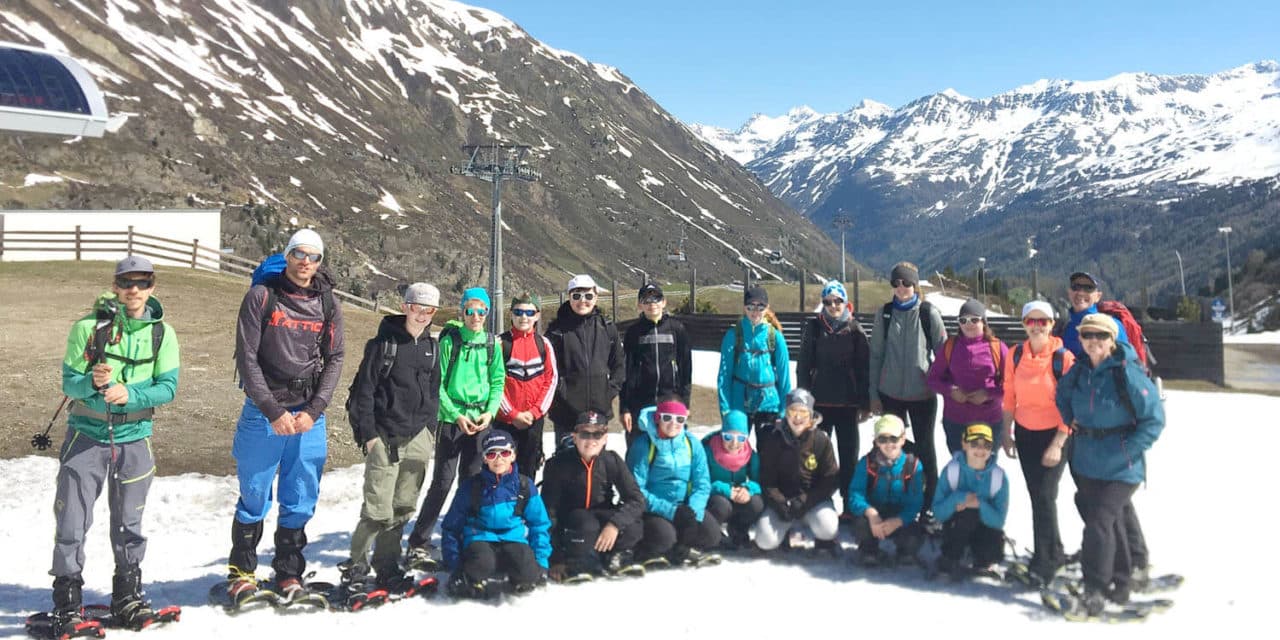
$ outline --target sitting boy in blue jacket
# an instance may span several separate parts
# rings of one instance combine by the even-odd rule
[[[544,582],[551,552],[549,519],[544,504],[533,483],[516,469],[514,440],[506,432],[494,429],[484,439],[482,445],[485,469],[460,483],[443,523],[441,543],[444,563],[453,574],[447,591],[456,597],[486,597],[493,594],[490,585],[506,576],[515,593],[527,593]]]
[[[902,453],[905,440],[905,425],[902,419],[892,414],[885,414],[876,421],[874,428],[875,448],[858,462],[848,490],[848,510],[853,516],[854,535],[858,545],[858,562],[866,566],[894,564],[899,560],[913,560],[923,542],[923,531],[917,520],[923,504],[924,473],[922,464],[914,455]],[[887,540],[893,541],[897,554],[895,559],[880,547],[880,543]]]
[[[971,552],[974,572],[985,570],[1002,558],[1004,542],[1003,528],[1007,514],[1009,488],[1003,471],[992,459],[994,444],[990,425],[978,423],[969,425],[964,432],[962,448],[941,472],[933,507],[935,517],[943,523],[942,555],[938,561],[938,570],[960,578],[960,561],[966,549]]]
[[[717,546],[722,535],[720,525],[706,509],[711,489],[710,477],[704,448],[685,428],[689,410],[678,400],[667,400],[641,411],[638,426],[642,432],[628,448],[627,462],[646,500],[646,511],[642,518],[644,534],[637,551],[638,559],[648,566],[665,561],[673,565],[714,563],[719,557],[704,552]]]

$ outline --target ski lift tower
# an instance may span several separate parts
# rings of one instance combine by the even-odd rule
[[[528,145],[505,144],[493,142],[485,145],[465,145],[461,148],[470,156],[466,164],[451,166],[451,173],[480,179],[492,183],[492,216],[489,290],[493,300],[489,317],[489,329],[495,336],[503,331],[503,277],[501,232],[502,228],[501,211],[501,184],[504,179],[517,179],[532,183],[540,178],[539,174],[522,161],[530,149]]]
[[[832,223],[834,227],[840,231],[841,243],[841,283],[847,282],[846,271],[846,261],[845,238],[846,232],[853,227],[853,222],[851,218],[841,210],[839,214],[833,218]]]

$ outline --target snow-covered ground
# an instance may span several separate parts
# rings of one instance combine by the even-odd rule
[[[1280,344],[1280,331],[1273,331],[1250,334],[1238,334],[1234,335],[1224,333],[1223,340],[1224,344]]]
[[[1136,498],[1157,571],[1183,573],[1188,581],[1174,596],[1177,606],[1139,626],[1079,626],[1046,614],[1035,595],[988,585],[923,582],[918,569],[870,573],[835,562],[730,559],[715,569],[662,571],[647,577],[572,587],[554,586],[498,608],[474,603],[449,604],[441,595],[430,601],[413,600],[358,614],[317,613],[284,616],[268,610],[232,617],[206,603],[207,589],[223,575],[236,492],[235,478],[193,474],[158,478],[153,485],[145,526],[150,538],[143,573],[153,601],[184,606],[182,623],[144,633],[157,638],[298,637],[399,637],[408,633],[515,633],[532,637],[586,633],[594,637],[684,637],[717,638],[904,634],[931,637],[987,637],[996,629],[1001,637],[1078,637],[1081,632],[1102,637],[1187,633],[1192,630],[1239,631],[1259,637],[1275,618],[1272,578],[1280,569],[1268,520],[1273,509],[1266,497],[1275,480],[1267,465],[1238,457],[1240,441],[1259,453],[1278,450],[1280,433],[1252,418],[1280,413],[1280,397],[1171,391],[1168,400],[1168,426],[1149,457],[1149,479]],[[26,613],[49,607],[55,462],[45,457],[0,460],[0,544],[3,581],[0,585],[0,636],[18,636]],[[334,580],[360,509],[361,465],[325,475],[317,514],[308,527],[308,557],[319,579]],[[87,546],[86,599],[93,602],[109,598],[112,563],[106,528],[106,499],[101,499]],[[1005,465],[1012,489],[1007,533],[1023,545],[1031,544],[1029,504],[1017,462]],[[1081,526],[1072,502],[1074,489],[1066,476],[1058,505],[1068,550],[1078,547]],[[699,352],[695,361],[697,383],[714,382],[715,356]],[[269,562],[271,518],[263,548],[263,576]],[[870,443],[869,424],[862,427],[862,444]],[[609,445],[620,450],[623,442],[616,436]],[[171,425],[161,421],[159,439]]]

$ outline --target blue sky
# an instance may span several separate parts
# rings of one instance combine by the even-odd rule
[[[736,128],[755,112],[777,115],[804,103],[821,112],[845,111],[866,97],[895,107],[949,87],[971,97],[987,97],[1042,78],[1096,80],[1131,70],[1165,74],[1215,72],[1264,59],[1280,59],[1280,0],[1193,2],[1108,0],[988,2],[773,0],[644,0],[465,0],[507,16],[546,44],[619,68],[672,114],[686,121]]]

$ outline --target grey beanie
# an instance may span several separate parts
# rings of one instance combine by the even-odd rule
[[[961,307],[958,315],[962,317],[969,316],[981,318],[985,318],[986,314],[986,308],[978,299],[970,298],[965,301]]]
[[[912,283],[913,285],[918,284],[919,280],[918,272],[916,269],[904,264],[898,264],[891,270],[890,280],[902,280]]]
[[[786,398],[786,407],[790,407],[797,404],[802,404],[811,412],[814,410],[815,400],[812,394],[806,389],[797,387],[790,392]]]

